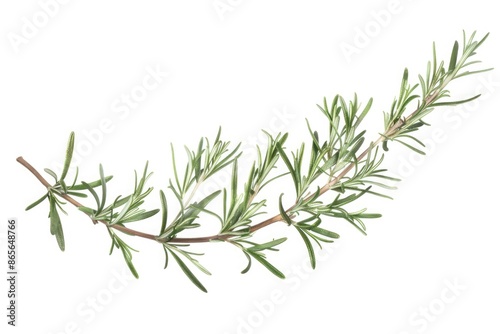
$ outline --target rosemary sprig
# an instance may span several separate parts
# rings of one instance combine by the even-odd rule
[[[325,99],[319,109],[326,119],[328,131],[321,136],[307,121],[310,142],[291,152],[285,146],[289,134],[268,135],[267,148],[257,147],[257,160],[252,165],[243,185],[239,174],[238,159],[241,155],[240,144],[232,147],[229,141],[222,141],[220,127],[212,143],[208,138],[202,138],[194,150],[185,147],[187,162],[182,172],[179,167],[173,145],[171,150],[174,176],[169,182],[168,188],[178,203],[180,209],[169,223],[167,197],[164,191],[160,190],[160,208],[149,210],[143,208],[146,199],[154,188],[145,188],[150,175],[147,162],[142,175],[135,174],[134,188],[130,194],[118,197],[106,206],[108,183],[113,177],[105,176],[102,165],[99,166],[99,178],[93,182],[78,182],[78,168],[72,182],[66,182],[74,147],[74,133],[70,134],[63,169],[60,176],[50,169],[44,171],[55,179],[52,185],[34,168],[20,156],[17,161],[29,169],[46,188],[46,193],[25,209],[29,210],[48,199],[49,204],[50,232],[55,236],[60,250],[66,249],[60,215],[66,200],[88,216],[94,224],[101,223],[106,226],[111,238],[111,254],[115,247],[121,250],[129,269],[138,278],[137,272],[132,262],[132,249],[118,233],[150,239],[162,244],[165,255],[165,269],[173,258],[187,277],[202,291],[206,289],[187,263],[206,274],[211,274],[197,259],[203,254],[186,251],[190,244],[216,241],[227,242],[241,250],[248,262],[242,273],[248,272],[254,259],[278,277],[285,278],[284,274],[267,260],[266,253],[277,249],[287,238],[281,238],[262,243],[252,241],[255,232],[277,222],[283,222],[295,229],[305,243],[313,269],[316,265],[315,247],[335,240],[340,236],[326,227],[327,217],[342,218],[364,234],[366,230],[364,219],[379,218],[381,214],[369,213],[363,208],[352,212],[348,207],[366,194],[391,198],[380,191],[394,188],[386,183],[399,180],[387,175],[387,170],[380,168],[384,157],[377,146],[382,145],[384,152],[389,150],[388,142],[398,142],[420,154],[425,154],[420,148],[425,145],[414,135],[419,128],[427,124],[423,119],[437,107],[458,105],[477,99],[479,95],[463,100],[449,100],[448,84],[459,78],[486,71],[491,69],[469,70],[481,61],[471,59],[488,35],[477,41],[474,32],[469,38],[464,32],[461,51],[458,41],[454,43],[448,65],[438,61],[435,45],[432,50],[432,60],[428,62],[426,74],[418,76],[418,83],[410,84],[408,69],[404,70],[400,91],[388,112],[384,112],[384,130],[377,139],[366,145],[365,130],[360,127],[372,104],[372,98],[363,107],[356,94],[350,102],[337,94],[330,103]],[[256,223],[256,217],[263,214],[268,201],[257,197],[263,188],[280,177],[289,177],[295,189],[293,202],[287,207],[284,203],[290,196],[283,193],[277,195],[278,204],[276,215]],[[211,177],[225,168],[231,168],[230,185],[193,202],[200,186]],[[159,234],[155,235],[131,229],[126,224],[151,218],[162,211]],[[199,228],[207,216],[215,217],[221,224],[217,234],[200,237],[185,236],[189,231]],[[80,204],[74,197],[87,198],[89,193],[95,200],[94,206]],[[324,199],[325,192],[336,193],[333,199]]]

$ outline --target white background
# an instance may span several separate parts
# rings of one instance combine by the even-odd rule
[[[153,208],[158,205],[156,190],[166,188],[171,172],[169,144],[173,143],[181,155],[184,143],[193,147],[201,136],[213,137],[220,125],[225,139],[244,143],[245,153],[251,152],[249,143],[261,142],[259,130],[290,132],[289,150],[308,138],[305,117],[318,129],[326,129],[315,106],[326,96],[330,101],[338,92],[349,98],[356,92],[362,101],[375,97],[372,113],[364,125],[374,137],[382,128],[382,111],[387,110],[398,91],[403,68],[408,67],[413,82],[425,68],[434,41],[447,64],[454,39],[461,39],[462,31],[492,34],[478,54],[486,67],[498,67],[500,31],[494,2],[481,0],[468,3],[427,1],[237,1],[60,1],[4,1],[0,6],[1,38],[0,51],[2,202],[2,222],[15,215],[19,220],[19,304],[17,329],[6,326],[6,280],[1,283],[2,327],[13,333],[93,333],[155,331],[178,333],[282,333],[286,332],[341,333],[498,333],[500,305],[499,242],[497,156],[498,132],[499,75],[497,71],[466,78],[449,87],[458,99],[480,92],[484,96],[471,105],[438,110],[427,119],[432,125],[419,135],[429,145],[423,158],[392,144],[384,166],[404,179],[392,193],[394,201],[365,197],[352,207],[383,213],[383,218],[368,222],[368,236],[362,236],[344,221],[326,220],[325,224],[342,235],[338,243],[321,252],[317,270],[309,274],[306,250],[298,235],[280,224],[258,232],[259,241],[288,235],[289,241],[269,259],[289,276],[281,281],[256,264],[247,275],[239,274],[247,262],[235,248],[220,243],[195,246],[206,255],[201,259],[213,276],[198,275],[210,293],[199,292],[184,276],[175,263],[163,271],[162,249],[148,240],[126,239],[141,252],[133,255],[141,279],[131,279],[119,252],[108,257],[109,237],[102,225],[94,226],[72,207],[63,219],[67,248],[62,254],[49,230],[46,204],[26,213],[24,208],[43,193],[43,187],[14,159],[21,155],[40,170],[61,163],[69,131],[76,131],[82,177],[89,182],[97,177],[99,163],[116,178],[108,185],[113,196],[131,190],[133,171],[149,160],[155,193],[148,205]],[[133,109],[118,111],[123,95],[138,90],[150,69],[169,73]],[[274,199],[285,190],[285,200],[292,201],[288,180],[268,192]],[[154,233],[159,229],[158,218],[133,226]],[[6,263],[5,226],[0,231],[1,263]],[[269,215],[278,213],[274,200],[268,207]],[[207,221],[206,232],[216,232],[217,226]],[[346,44],[356,49],[356,54],[345,54]],[[53,16],[42,14],[44,6]],[[98,127],[105,123],[106,134]],[[359,31],[370,33],[364,39]]]

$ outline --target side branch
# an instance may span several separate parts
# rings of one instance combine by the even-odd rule
[[[110,225],[103,221],[97,221],[107,226],[115,229],[127,234],[141,237],[153,240],[156,240],[156,236],[138,231],[119,225]],[[19,157],[15,160],[28,169],[48,190],[52,187],[44,177],[29,163],[22,157]],[[81,207],[83,205],[70,196],[66,194],[56,193],[61,197],[68,201],[76,207]]]

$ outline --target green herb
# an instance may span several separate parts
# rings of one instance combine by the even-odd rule
[[[380,213],[368,213],[365,208],[350,212],[346,207],[367,194],[391,198],[380,191],[395,188],[386,183],[399,180],[388,175],[387,170],[379,168],[385,156],[380,153],[379,145],[388,152],[390,142],[397,142],[423,155],[423,142],[415,137],[415,132],[428,123],[422,119],[437,107],[461,104],[477,99],[479,95],[463,100],[450,100],[449,83],[458,78],[486,71],[491,69],[468,70],[480,61],[470,60],[487,37],[476,41],[474,32],[469,38],[464,32],[461,50],[458,42],[454,43],[447,69],[443,60],[438,63],[435,45],[425,75],[418,75],[418,84],[409,83],[409,70],[404,69],[400,90],[388,112],[384,112],[384,128],[379,137],[368,144],[361,123],[372,107],[372,98],[363,107],[355,94],[351,102],[338,95],[330,102],[325,98],[319,109],[326,119],[327,131],[321,135],[307,122],[310,139],[293,152],[284,147],[289,134],[272,135],[267,133],[267,147],[257,147],[257,158],[251,167],[248,175],[240,178],[238,160],[242,153],[239,145],[231,146],[230,142],[222,140],[220,127],[213,141],[203,137],[194,151],[186,147],[187,163],[183,168],[178,164],[173,146],[171,150],[174,174],[167,187],[178,203],[179,209],[169,222],[167,195],[160,189],[161,208],[144,210],[145,199],[152,193],[153,188],[147,188],[146,183],[150,177],[147,163],[141,175],[135,174],[131,193],[107,202],[108,184],[112,177],[106,176],[101,164],[97,181],[77,183],[78,168],[71,183],[66,180],[73,154],[75,135],[71,132],[60,177],[49,168],[44,171],[55,180],[51,185],[40,173],[21,157],[16,160],[29,169],[46,188],[46,193],[25,209],[29,210],[48,199],[49,205],[50,231],[62,251],[66,248],[60,214],[66,201],[74,205],[94,222],[105,224],[111,238],[111,254],[115,247],[120,250],[131,272],[138,278],[137,272],[132,262],[132,248],[117,233],[154,240],[163,247],[166,269],[171,257],[193,284],[206,293],[205,288],[192,269],[211,275],[197,260],[202,254],[186,251],[191,244],[217,241],[229,243],[241,251],[248,262],[242,273],[248,272],[254,259],[280,279],[286,276],[266,259],[269,252],[275,251],[287,238],[281,238],[263,243],[255,243],[252,238],[257,231],[277,222],[282,222],[294,228],[303,240],[313,269],[316,265],[315,249],[325,243],[331,243],[340,236],[328,228],[329,216],[346,220],[362,233],[366,231],[364,220],[381,217]],[[277,194],[278,204],[275,216],[256,222],[258,216],[263,214],[268,201],[259,197],[261,190],[283,176],[291,181],[295,190],[295,194]],[[203,183],[225,168],[231,168],[230,186],[213,192],[197,201],[193,201]],[[127,223],[147,220],[162,211],[159,234],[154,235],[127,228]],[[200,227],[208,216],[217,218],[221,226],[215,234],[201,237],[190,237],[188,233]],[[90,194],[95,204],[82,205],[74,197],[86,198]],[[328,192],[334,192],[333,199],[325,199],[322,195]]]

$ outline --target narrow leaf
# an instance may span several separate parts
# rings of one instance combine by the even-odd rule
[[[205,287],[202,284],[192,272],[180,258],[173,251],[169,249],[170,252],[173,257],[181,269],[184,273],[191,281],[191,282],[201,290],[206,293],[207,291]]]
[[[162,222],[160,232],[160,234],[163,234],[165,230],[167,222],[168,212],[167,202],[166,197],[163,191],[161,189],[160,191],[161,208],[162,212]]]
[[[138,279],[139,277],[139,275],[135,267],[132,262],[132,259],[129,257],[125,255],[125,252],[122,246],[122,253],[124,254],[124,258],[129,269],[135,278]]]
[[[282,202],[282,198],[284,194],[282,193],[279,198],[279,209],[281,216],[285,222],[289,225],[293,224],[291,219],[286,212],[283,206]]]
[[[96,210],[100,213],[103,209],[106,201],[106,197],[107,191],[106,182],[103,170],[102,164],[99,164],[99,168],[100,178],[102,189],[102,196],[101,201],[98,207],[98,210]]]
[[[314,250],[312,245],[308,237],[299,227],[295,226],[297,230],[301,236],[305,244],[309,255],[311,266],[314,270],[316,266],[316,260]]]
[[[68,191],[67,194],[70,195],[77,197],[83,198],[87,198],[88,196],[86,194],[78,192]]]
[[[119,214],[114,220],[114,221],[109,224],[112,225],[113,225],[120,222],[120,221],[125,215],[128,211],[133,200],[133,198],[134,197],[130,196],[127,202]]]
[[[245,252],[243,252],[246,257],[248,261],[248,262],[247,266],[240,272],[243,274],[247,273],[250,270],[252,262],[251,261],[251,257]]]
[[[259,262],[265,267],[272,273],[276,276],[282,279],[286,278],[285,277],[285,275],[270,263],[261,255],[252,252],[248,252],[249,256],[250,255]]]
[[[357,120],[355,124],[354,123],[354,128],[357,128],[362,121],[364,119],[371,107],[373,102],[373,98],[370,98],[367,104],[362,112],[357,118]]]
[[[42,202],[46,199],[48,195],[46,194],[43,195],[43,196],[28,206],[26,207],[25,211],[27,211],[31,209],[36,206]]]
[[[55,235],[59,247],[63,252],[65,249],[65,244],[63,231],[61,221],[58,213],[56,207],[55,199],[52,197],[50,201],[50,231],[52,235]]]
[[[205,207],[215,198],[221,193],[221,190],[217,190],[211,194],[206,197],[198,203],[199,202],[196,202],[190,205],[189,209],[185,212],[185,217],[188,217],[193,219],[194,220],[201,211],[204,211]]]
[[[87,207],[81,206],[77,208],[79,209],[79,210],[87,214],[88,215],[93,215],[95,214],[95,210],[92,209]]]
[[[89,187],[93,188],[101,186],[102,182],[101,180],[99,180],[92,182],[88,183],[82,182],[81,184],[70,187],[70,190],[85,190],[89,188],[85,185],[86,183]],[[107,176],[106,178],[105,176],[105,181],[108,182],[114,177],[112,176]]]
[[[159,209],[153,209],[155,210],[148,211],[133,215],[124,219],[119,222],[121,223],[127,223],[142,220],[146,219],[155,215],[161,210]]]
[[[257,245],[253,246],[254,247],[247,248],[247,250],[252,251],[259,251],[269,249],[271,250],[273,247],[278,245],[286,241],[287,239],[288,238],[284,237],[272,241]]]
[[[169,261],[169,257],[168,252],[166,247],[164,245],[163,250],[164,248],[165,260],[164,268],[165,270],[168,266]]]
[[[238,168],[237,160],[234,160],[233,165],[232,173],[231,178],[231,206],[233,206],[236,201],[237,193],[237,182],[238,178],[237,174]]]
[[[278,145],[276,146],[283,161],[287,167],[293,179],[294,184],[295,186],[296,192],[298,192],[299,182],[299,180],[297,179],[295,171],[288,157],[281,146],[282,145]]]
[[[65,160],[63,168],[61,175],[60,180],[64,180],[66,176],[69,169],[72,158],[74,147],[74,140],[75,136],[74,132],[71,132],[69,138],[67,147]]]
[[[480,97],[482,95],[480,94],[477,95],[472,97],[464,100],[454,101],[445,102],[435,103],[432,104],[433,107],[442,106],[454,106],[460,104],[466,103],[474,100]]]
[[[452,52],[448,69],[448,73],[449,71],[450,73],[455,70],[456,65],[459,46],[458,41],[455,41]]]
[[[90,185],[83,181],[82,180],[82,184],[86,186],[88,191],[92,194],[97,204],[97,208],[98,206],[99,208],[100,202],[99,198],[96,192]]]
[[[44,171],[55,179],[56,183],[57,181],[57,176],[55,172],[48,168],[44,168]]]
[[[338,159],[339,155],[338,150],[331,158],[326,161],[324,165],[319,168],[324,172],[326,172],[336,164],[337,164]]]
[[[314,227],[310,228],[310,232],[311,231],[333,239],[337,239],[340,237],[339,234],[336,233],[319,227]]]
[[[416,148],[413,146],[403,141],[397,139],[393,139],[396,141],[400,143],[414,151],[422,155],[425,155],[425,152]]]
[[[350,153],[354,159],[355,157],[355,155],[359,149],[362,145],[364,141],[364,137],[361,137],[353,146],[353,147],[350,152]]]

